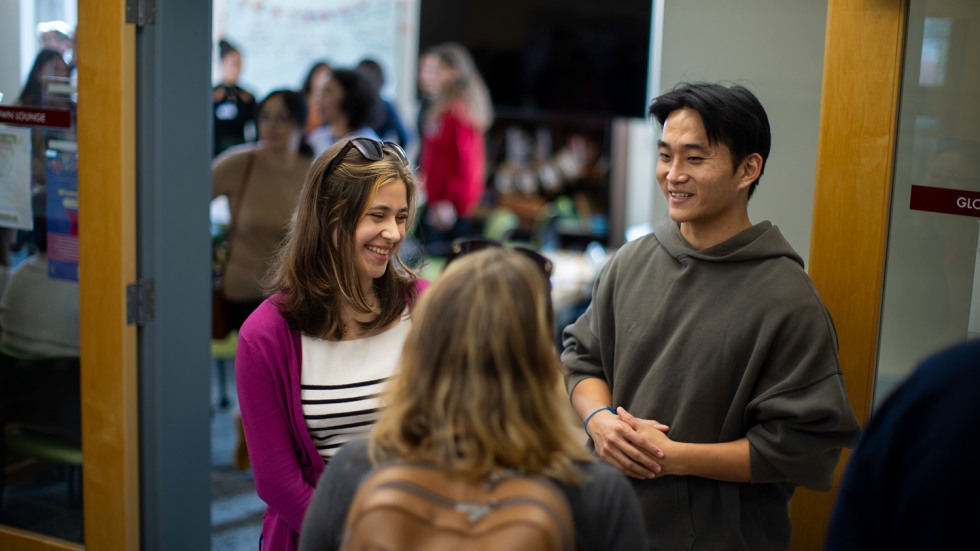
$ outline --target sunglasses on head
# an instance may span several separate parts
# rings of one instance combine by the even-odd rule
[[[330,162],[327,166],[323,174],[325,178],[343,162],[347,154],[352,148],[357,150],[364,158],[370,161],[379,161],[383,159],[386,151],[395,155],[402,164],[409,164],[407,155],[403,148],[397,143],[389,141],[380,141],[365,137],[350,138],[347,143]]]
[[[465,238],[456,240],[452,243],[450,252],[444,265],[447,266],[454,260],[471,253],[490,248],[501,248],[506,247],[522,254],[533,261],[542,271],[549,281],[552,275],[554,266],[552,261],[543,255],[531,249],[520,246],[509,246],[494,240]]]

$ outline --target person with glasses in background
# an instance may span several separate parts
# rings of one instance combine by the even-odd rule
[[[239,328],[246,318],[268,295],[260,283],[273,258],[276,248],[285,235],[285,228],[294,209],[306,174],[314,159],[312,149],[305,143],[302,130],[307,111],[305,101],[298,92],[282,89],[269,93],[258,106],[258,142],[232,146],[212,161],[212,196],[215,249],[213,264],[215,289],[212,305],[212,339],[220,341]],[[249,456],[242,436],[240,419],[235,415],[236,439],[233,462],[238,470],[247,470],[249,463]]]
[[[222,308],[230,329],[238,329],[244,320],[267,296],[261,281],[286,233],[285,228],[296,205],[304,179],[314,159],[310,146],[305,143],[302,131],[306,116],[306,104],[300,93],[290,90],[274,90],[258,106],[259,141],[254,144],[244,144],[231,148],[212,162],[212,198],[227,196],[229,208],[230,245],[220,285],[223,301]]]
[[[550,262],[533,251],[504,247],[489,241],[456,247],[443,272],[423,297],[413,319],[398,370],[385,397],[386,409],[367,438],[344,445],[317,487],[303,527],[300,550],[334,550],[342,548],[348,511],[361,482],[374,466],[397,461],[424,462],[453,475],[491,481],[510,472],[544,477],[554,483],[570,509],[574,527],[575,550],[632,551],[644,547],[645,535],[639,504],[624,476],[595,459],[585,448],[561,385],[561,367],[551,339],[554,319],[549,300]],[[477,525],[473,531],[484,534],[494,529]]]
[[[266,281],[272,295],[251,314],[240,330],[236,360],[236,377],[240,407],[258,495],[267,505],[259,548],[275,551],[296,549],[304,513],[318,479],[342,444],[369,430],[381,411],[378,397],[397,364],[402,345],[410,327],[412,307],[427,284],[400,260],[399,249],[415,214],[417,190],[415,177],[403,150],[397,144],[356,137],[334,145],[316,160],[307,175],[285,239],[275,256]]]

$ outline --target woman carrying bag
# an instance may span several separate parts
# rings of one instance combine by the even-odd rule
[[[305,176],[313,160],[313,153],[302,137],[307,110],[304,98],[297,91],[277,90],[272,92],[258,105],[258,125],[259,143],[232,147],[214,161],[212,167],[212,197],[227,196],[232,211],[228,234],[227,255],[217,283],[221,293],[214,305],[213,338],[223,338],[229,331],[238,329],[247,317],[267,296],[260,284],[274,256],[276,248],[285,236],[287,223],[296,205]]]

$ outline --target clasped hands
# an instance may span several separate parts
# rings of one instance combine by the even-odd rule
[[[601,412],[590,418],[587,430],[593,441],[596,451],[601,459],[615,468],[625,475],[640,479],[647,479],[679,473],[672,471],[671,448],[674,443],[666,434],[670,427],[657,421],[637,418],[628,412],[622,407],[618,407],[615,415],[610,411]]]

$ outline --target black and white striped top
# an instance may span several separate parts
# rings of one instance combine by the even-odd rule
[[[328,341],[302,335],[301,393],[302,409],[307,427],[321,457],[327,463],[341,445],[368,432],[379,416],[381,394],[387,381],[396,369],[402,347],[411,324],[406,311],[397,325],[380,334],[360,339],[339,341]]]

